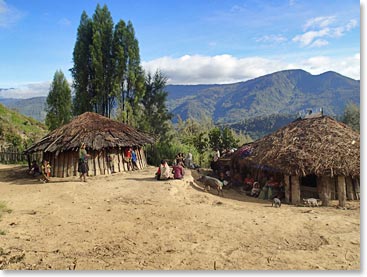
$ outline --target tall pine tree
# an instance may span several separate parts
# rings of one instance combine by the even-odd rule
[[[78,29],[77,35],[77,39],[75,45],[73,53],[73,57],[74,67],[70,70],[73,78],[73,86],[75,94],[73,101],[73,114],[78,115],[88,111],[93,111],[91,99],[93,99],[93,93],[91,84],[90,80],[92,79],[91,71],[91,67],[90,46],[92,43],[92,20],[88,16],[85,11],[83,11]]]
[[[112,61],[112,55],[113,25],[113,21],[110,12],[105,4],[102,9],[99,4],[98,4],[94,14],[92,27],[93,31],[92,40],[92,44],[90,48],[91,52],[91,69],[93,77],[91,81],[94,94],[92,101],[95,111],[100,114],[106,116],[110,116],[111,109],[110,102],[110,97],[113,98],[112,89],[113,88],[112,81],[113,72]]]
[[[67,81],[62,71],[58,70],[56,72],[46,101],[47,105],[46,109],[47,113],[46,117],[45,122],[49,129],[49,130],[53,130],[64,124],[68,123],[72,116],[72,109],[71,90]]]

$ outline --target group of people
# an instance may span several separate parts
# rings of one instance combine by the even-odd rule
[[[34,177],[40,177],[40,181],[41,181],[44,183],[46,183],[50,181],[51,171],[51,166],[48,160],[43,160],[40,168],[36,160],[33,160],[32,163],[30,170],[29,169],[29,174],[33,176]]]
[[[185,168],[194,168],[196,167],[193,162],[192,155],[193,154],[189,153],[185,157],[184,153],[179,152],[176,156],[175,159],[172,164],[172,168],[169,166],[166,160],[161,160],[161,162],[155,175],[157,180],[177,179],[181,179],[184,177],[185,173]]]
[[[238,172],[231,176],[229,169],[224,169],[219,171],[218,178],[225,185],[224,188],[236,187],[245,192],[247,196],[255,197],[261,199],[271,199],[275,198],[283,199],[285,195],[283,183],[278,180],[277,176],[270,174],[271,175],[260,174],[257,181],[250,173],[246,174],[245,178]]]

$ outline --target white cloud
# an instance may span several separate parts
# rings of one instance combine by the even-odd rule
[[[40,96],[47,96],[50,89],[51,81],[49,82],[43,82],[26,84],[0,91],[0,97],[5,98],[28,98]]]
[[[249,80],[263,75],[286,69],[302,69],[314,74],[319,74],[328,71],[334,71],[354,79],[360,79],[360,62],[359,53],[353,56],[345,58],[334,58],[323,56],[314,57],[306,59],[302,59],[290,63],[280,60],[257,57],[237,58],[230,55],[206,56],[192,55],[194,56],[186,55],[179,58],[164,57],[142,63],[145,70],[149,72],[153,72],[158,69],[162,71],[168,78],[168,84],[218,84],[231,83]],[[321,40],[317,43],[326,43]]]
[[[273,43],[281,43],[287,41],[287,38],[285,36],[281,35],[266,35],[262,37],[256,39],[256,42]]]
[[[336,38],[343,36],[347,32],[354,28],[358,25],[356,19],[351,19],[347,24],[340,26],[329,26],[334,23],[336,18],[333,16],[329,17],[321,17],[315,18],[308,20],[304,27],[304,30],[313,29],[311,30],[299,35],[297,35],[291,40],[295,42],[299,42],[302,47],[308,46],[313,47],[319,47],[324,46],[328,44],[328,41],[324,38]],[[317,38],[323,38],[322,40]]]
[[[317,31],[309,31],[301,35],[299,35],[295,36],[292,40],[295,42],[301,42],[299,43],[303,46],[307,46],[311,44],[316,38],[321,37],[327,36],[329,34],[330,30],[329,28],[327,28]]]
[[[321,47],[329,44],[328,41],[322,39],[318,39],[314,41],[310,46],[311,47]]]
[[[317,56],[304,59],[295,60],[288,62],[281,60],[256,57],[237,58],[230,55],[206,56],[192,55],[187,55],[177,58],[165,57],[141,63],[145,70],[153,73],[157,69],[161,70],[168,78],[168,84],[220,84],[240,82],[255,78],[278,71],[289,69],[302,69],[313,74],[320,74],[327,71],[334,71],[351,78],[358,80],[360,79],[360,53],[357,53],[352,56],[341,58],[334,58],[326,56]],[[29,98],[39,96],[47,96],[50,89],[51,81],[47,82],[43,82],[26,84],[4,90],[0,90],[0,97],[7,98]]]
[[[20,20],[22,16],[22,14],[20,11],[13,7],[7,4],[4,0],[0,0],[0,28],[3,27],[8,27]]]
[[[324,16],[326,17],[322,17],[312,18],[307,21],[303,28],[304,30],[305,31],[309,29],[322,28],[328,27],[328,26],[334,22],[335,22],[335,16]]]

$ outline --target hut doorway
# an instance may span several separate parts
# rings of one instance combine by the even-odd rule
[[[301,178],[301,188],[300,186],[301,194],[301,198],[320,198],[318,197],[317,182],[317,176],[313,174],[311,175],[307,175]]]

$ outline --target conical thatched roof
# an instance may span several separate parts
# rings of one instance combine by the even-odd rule
[[[360,135],[348,126],[327,116],[314,117],[316,118],[299,119],[282,128],[275,132],[239,149],[232,158],[232,162],[240,162],[248,165],[274,169],[288,175],[297,175],[304,176],[309,174],[335,176],[333,175],[356,176],[360,176]]]
[[[108,148],[132,146],[140,146],[154,142],[154,138],[146,133],[138,131],[132,127],[92,112],[88,112],[76,117],[70,122],[53,131],[25,151],[26,154],[39,151],[48,152],[61,152],[79,149],[81,143],[85,142],[88,149],[96,150],[100,150],[104,148]]]

